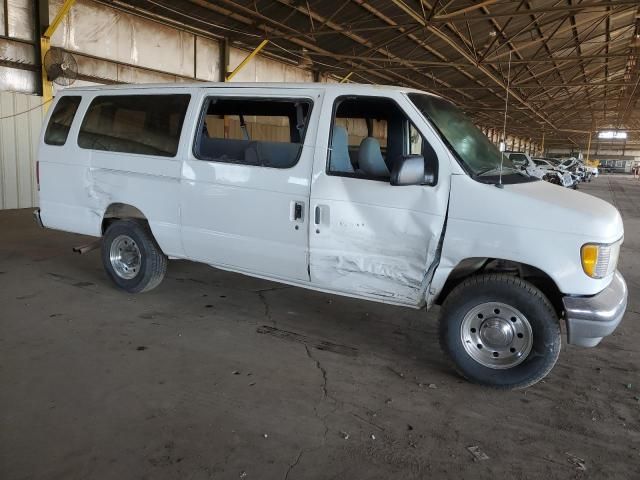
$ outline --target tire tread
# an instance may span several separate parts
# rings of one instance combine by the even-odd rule
[[[453,369],[461,376],[470,382],[482,384],[498,390],[508,390],[523,389],[533,385],[546,376],[554,366],[559,355],[562,341],[557,341],[557,349],[538,375],[525,381],[510,385],[501,385],[485,384],[469,377],[459,367],[453,359],[446,341],[449,332],[449,311],[466,293],[470,289],[477,288],[491,283],[500,284],[508,284],[522,289],[542,304],[552,318],[557,319],[557,315],[551,303],[542,291],[529,282],[513,275],[501,273],[491,273],[471,276],[455,287],[447,297],[442,306],[439,325],[439,343]],[[556,321],[557,337],[560,340],[560,324]]]
[[[163,252],[155,239],[147,222],[137,219],[122,219],[111,222],[103,237],[103,249],[108,251],[109,245],[105,245],[105,240],[111,236],[110,233],[113,229],[119,229],[123,228],[136,234],[144,240],[144,248],[147,253],[146,262],[146,269],[144,273],[145,278],[136,285],[128,287],[119,284],[113,277],[111,273],[112,278],[117,285],[130,293],[143,293],[151,290],[157,287],[162,281],[166,273],[168,261],[167,257]],[[103,261],[106,269],[111,272],[104,253],[103,251]]]

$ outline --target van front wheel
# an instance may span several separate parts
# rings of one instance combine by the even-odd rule
[[[441,346],[461,375],[472,382],[501,389],[514,389],[525,388],[536,383],[546,376],[556,363],[561,348],[561,335],[558,318],[549,301],[540,290],[525,280],[507,274],[486,274],[469,278],[455,288],[446,299],[442,308],[439,329]]]
[[[102,259],[104,267],[109,276],[118,287],[130,293],[141,293],[152,289],[160,284],[166,272],[167,264],[167,258],[161,250],[147,225],[139,221],[127,219],[125,220],[118,220],[110,224],[105,233],[102,242]]]

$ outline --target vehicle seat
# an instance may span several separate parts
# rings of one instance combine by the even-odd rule
[[[372,137],[367,137],[360,144],[358,155],[358,163],[360,168],[366,175],[378,177],[389,177],[390,175],[389,171],[382,155],[379,141]]]
[[[338,125],[334,125],[333,129],[331,146],[330,171],[335,172],[340,172],[353,173],[354,170],[350,160],[348,148],[348,137],[347,130],[343,127]]]

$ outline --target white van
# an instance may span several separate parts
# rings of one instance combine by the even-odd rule
[[[453,104],[437,96],[405,88],[334,84],[234,84],[199,83],[73,88],[60,93],[47,116],[39,150],[40,208],[35,215],[44,227],[101,237],[104,268],[115,284],[127,292],[142,292],[158,286],[165,274],[168,259],[187,259],[229,270],[315,290],[420,309],[441,303],[440,342],[458,371],[470,381],[501,388],[521,388],[534,384],[549,372],[557,360],[561,344],[560,318],[567,323],[568,344],[595,346],[619,325],[627,304],[627,287],[616,268],[624,228],[618,210],[603,201],[532,178],[513,165]]]

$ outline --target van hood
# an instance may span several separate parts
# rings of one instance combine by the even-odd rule
[[[567,233],[582,235],[591,241],[601,241],[605,243],[616,241],[623,236],[624,231],[622,219],[617,209],[607,202],[591,195],[561,187],[542,181],[520,184],[506,185],[504,189],[507,194],[512,197],[512,205],[523,207],[515,221],[523,226]]]
[[[607,202],[593,196],[542,181],[535,181],[518,184],[505,184],[503,189],[491,184],[481,184],[481,191],[476,193],[482,196],[482,201],[465,202],[467,207],[458,213],[462,214],[459,218],[475,221],[482,219],[494,223],[532,229],[569,234],[584,237],[585,242],[611,243],[621,238],[624,232],[622,219],[617,209]],[[457,212],[451,212],[454,216]]]

